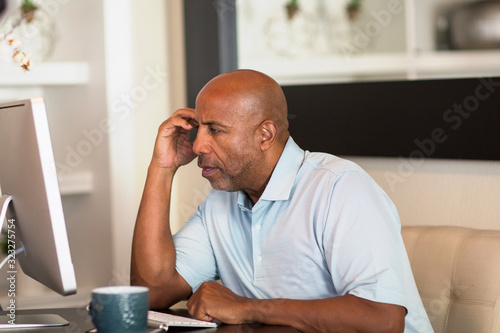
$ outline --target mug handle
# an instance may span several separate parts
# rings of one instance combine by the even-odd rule
[[[93,320],[94,319],[92,314],[93,312],[92,302],[90,302],[86,307],[86,309],[88,313],[91,320],[92,322]]]

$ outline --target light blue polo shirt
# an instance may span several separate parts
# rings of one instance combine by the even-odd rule
[[[278,298],[301,299],[317,299],[350,294],[373,301],[401,305],[408,310],[405,332],[433,332],[418,293],[400,232],[400,220],[395,207],[389,198],[370,176],[354,163],[329,154],[304,152],[290,137],[267,186],[260,199],[253,207],[249,198],[244,192],[228,192],[212,190],[194,215],[174,237],[177,254],[176,268],[195,292],[204,281],[221,279],[222,283],[238,295],[261,299]]]

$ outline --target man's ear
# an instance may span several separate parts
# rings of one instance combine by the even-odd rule
[[[260,125],[259,129],[261,137],[261,143],[260,141],[261,151],[265,151],[271,148],[277,137],[278,131],[278,129],[275,123],[271,120],[266,120]]]

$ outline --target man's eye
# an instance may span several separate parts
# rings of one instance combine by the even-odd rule
[[[221,132],[221,130],[216,128],[210,127],[208,129],[210,133],[215,134]]]

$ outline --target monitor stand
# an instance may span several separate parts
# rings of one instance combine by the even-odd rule
[[[58,315],[52,314],[21,314],[17,315],[14,310],[11,314],[8,305],[5,310],[8,313],[0,316],[0,330],[8,329],[9,330],[25,328],[32,328],[55,327],[70,325],[68,324],[70,323]],[[2,229],[6,216],[8,206],[12,200],[12,196],[5,194],[0,197],[0,230]]]
[[[55,314],[15,314],[12,319],[10,318],[8,312],[7,315],[0,316],[0,331],[5,330],[11,330],[29,328],[38,328],[55,327],[66,326],[70,323],[64,319],[60,316]]]

